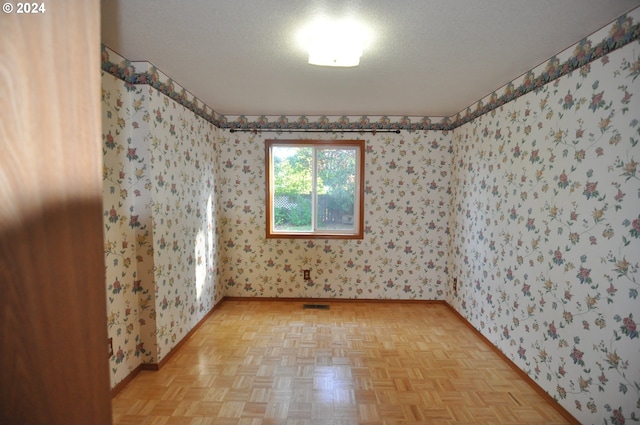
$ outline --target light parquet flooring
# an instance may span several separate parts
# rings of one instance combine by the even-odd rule
[[[334,425],[401,424],[563,424],[569,423],[523,380],[446,306],[441,304],[330,302],[330,310],[303,309],[301,301],[234,301],[227,300],[200,326],[159,371],[141,371],[112,401],[114,424]]]

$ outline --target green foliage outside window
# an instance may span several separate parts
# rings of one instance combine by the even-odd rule
[[[274,223],[278,229],[294,230],[304,228],[311,230],[312,216],[311,202],[313,179],[312,173],[313,165],[313,147],[277,147],[274,156],[274,186],[275,190]],[[317,203],[322,205],[322,211],[317,211],[318,227],[332,226],[327,220],[337,221],[343,215],[354,215],[356,151],[352,149],[336,148],[322,148],[317,150],[317,170],[316,193],[318,197]]]

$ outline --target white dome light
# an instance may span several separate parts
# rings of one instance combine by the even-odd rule
[[[365,46],[370,37],[366,28],[355,21],[346,19],[335,21],[322,18],[315,21],[304,29],[301,34],[302,41],[309,54],[309,64],[322,66],[349,67],[358,66]]]

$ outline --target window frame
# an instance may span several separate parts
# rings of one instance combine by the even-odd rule
[[[290,139],[266,139],[265,144],[265,178],[266,200],[266,239],[364,239],[364,200],[365,140],[312,140]],[[357,148],[356,159],[356,184],[354,200],[354,222],[355,228],[354,232],[346,232],[319,230],[309,232],[293,231],[277,231],[273,228],[274,204],[274,195],[275,191],[272,171],[273,163],[272,146],[325,148]],[[312,204],[317,202],[312,195]]]

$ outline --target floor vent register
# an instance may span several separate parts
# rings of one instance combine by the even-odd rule
[[[312,309],[329,310],[330,306],[326,304],[303,304],[303,309]]]

